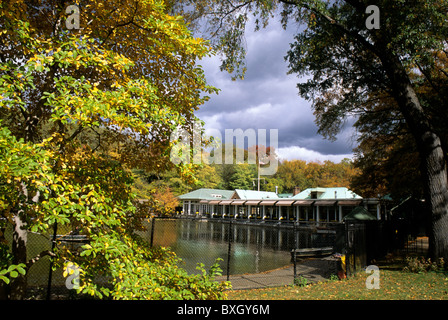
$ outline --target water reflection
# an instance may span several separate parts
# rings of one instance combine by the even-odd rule
[[[231,241],[230,274],[256,273],[262,272],[290,265],[290,250],[294,248],[295,241],[293,229],[288,229],[269,226],[255,226],[232,224],[231,230],[228,223],[187,220],[156,220],[154,227],[153,246],[168,246],[185,262],[183,266],[189,273],[197,273],[196,267],[198,263],[204,263],[207,269],[219,258],[223,259],[220,264],[224,274],[226,275],[229,237]],[[301,231],[296,233],[298,247],[303,248],[318,245],[326,236],[307,231]],[[149,242],[151,235],[151,228],[143,235]]]

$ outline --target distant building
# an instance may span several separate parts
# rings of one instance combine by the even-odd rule
[[[274,192],[243,190],[238,189],[234,190],[201,189],[179,196],[182,203],[182,215],[189,216],[198,216],[210,218],[253,220],[258,221],[272,221],[313,223],[317,224],[324,223],[340,223],[344,221],[344,217],[349,215],[355,208],[362,207],[374,217],[379,220],[384,216],[386,208],[382,204],[380,200],[375,198],[363,198],[345,187],[336,188],[311,188],[301,191],[296,188],[293,194],[285,194],[279,195]]]

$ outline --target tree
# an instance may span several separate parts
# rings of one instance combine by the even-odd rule
[[[266,179],[265,183],[260,182],[262,187],[261,190],[264,191],[275,192],[282,193],[285,191],[284,188],[283,183],[284,185],[284,180],[276,177],[277,176],[271,176],[266,178],[264,179]],[[279,169],[281,166],[280,164],[280,166]]]
[[[229,182],[230,190],[238,189],[249,190],[253,190],[255,181],[257,175],[255,170],[256,166],[245,163],[243,164],[239,164],[235,165],[234,170],[235,170]]]
[[[309,186],[306,181],[308,179],[305,175],[305,168],[307,165],[306,161],[302,160],[294,160],[290,161],[286,160],[282,161],[277,172],[276,176],[282,183],[283,188],[290,191],[297,186],[304,189]]]
[[[328,160],[323,163],[317,162],[308,162],[301,160],[282,161],[275,176],[276,180],[280,181],[285,190],[292,192],[295,186],[303,190],[307,188],[324,187],[334,187],[349,186],[352,180],[358,173],[353,164],[349,159],[345,159],[338,163],[334,163]]]
[[[196,176],[198,180],[198,182],[196,186],[201,188],[216,189],[222,183],[222,179],[220,175],[218,173],[216,167],[216,165],[211,165],[203,164],[201,168],[198,169]]]
[[[447,75],[446,71],[438,67],[435,56],[447,54],[447,2],[439,0],[417,0],[412,2],[379,0],[374,3],[380,10],[380,29],[367,27],[366,22],[370,18],[366,10],[370,2],[362,0],[329,1],[319,0],[286,0],[270,1],[254,0],[250,1],[218,1],[208,5],[201,1],[196,2],[194,14],[190,15],[191,19],[198,15],[215,14],[209,19],[210,33],[218,38],[217,46],[224,54],[235,53],[223,60],[223,68],[231,72],[242,70],[240,56],[244,54],[243,37],[248,14],[252,11],[257,18],[257,27],[266,24],[279,5],[283,3],[282,21],[285,26],[291,18],[306,25],[306,29],[297,36],[287,56],[291,73],[313,76],[308,80],[298,85],[301,96],[313,101],[319,132],[333,139],[347,116],[364,112],[363,106],[373,93],[384,92],[395,101],[415,142],[419,154],[424,193],[432,223],[430,238],[430,254],[433,258],[448,257],[448,240],[446,233],[448,226],[448,191],[446,153],[440,132],[436,129],[436,120],[431,118],[423,100],[416,90],[416,85],[411,75],[415,66],[420,66],[422,78],[431,82],[430,75],[438,72]],[[229,63],[237,68],[228,68]]]
[[[141,210],[148,210],[150,213],[163,216],[171,216],[175,214],[175,208],[179,205],[179,201],[170,188],[169,184],[163,180],[155,180],[150,183],[148,181],[145,174],[139,170],[134,170],[134,176],[135,174],[134,182],[132,186],[132,190],[135,194],[138,200],[138,207],[141,207]]]
[[[356,165],[361,171],[361,175],[355,180],[353,185],[355,189],[360,189],[359,193],[371,196],[389,194],[396,200],[407,198],[411,195],[417,199],[424,198],[422,176],[420,170],[420,162],[416,145],[404,118],[401,114],[395,101],[384,93],[375,93],[376,99],[370,98],[371,103],[364,104],[365,112],[360,115],[355,125],[360,133],[359,140],[360,144],[356,151]],[[445,54],[437,53],[435,57],[436,68],[426,71],[418,64],[415,69],[419,72],[413,72],[412,77],[417,92],[429,116],[434,121],[434,126],[441,136],[442,144],[446,145],[448,136],[446,130],[447,115],[444,111],[448,94],[448,78],[445,71],[448,67],[448,58]]]
[[[31,266],[44,256],[51,255],[56,266],[66,268],[76,266],[82,280],[76,292],[101,298],[107,296],[116,299],[212,299],[221,297],[224,285],[209,281],[212,275],[191,276],[177,266],[178,259],[168,249],[152,250],[133,232],[149,214],[137,209],[131,188],[133,180],[128,168],[164,170],[173,166],[169,161],[170,133],[179,125],[187,126],[195,121],[194,111],[216,90],[207,86],[203,72],[195,63],[210,52],[203,39],[192,37],[182,17],[167,14],[172,9],[162,1],[78,1],[81,13],[80,29],[67,30],[65,11],[70,1],[1,1],[0,6],[0,215],[0,262],[0,293],[12,299],[23,299],[26,293],[26,276]],[[61,247],[56,251],[44,251],[33,257],[27,257],[28,232],[48,234],[54,226],[77,230],[90,240],[80,255]],[[182,177],[193,177],[193,166],[180,164],[177,168]],[[12,225],[12,242],[8,242],[4,232],[8,223]],[[99,276],[107,281],[97,282]]]
[[[355,164],[360,170],[360,175],[353,180],[352,186],[354,190],[368,197],[376,197],[380,195],[389,195],[398,201],[407,198],[411,195],[417,198],[423,198],[423,193],[419,160],[415,144],[406,124],[398,109],[396,103],[385,95],[379,95],[373,104],[367,104],[363,107],[369,111],[361,114],[355,124],[359,134],[359,146],[355,149],[356,155]]]
[[[448,257],[448,240],[445,236],[448,225],[448,193],[446,161],[440,134],[434,126],[417,93],[411,77],[410,67],[416,63],[430,67],[434,63],[433,52],[443,49],[443,42],[446,32],[440,25],[446,25],[446,9],[440,1],[418,1],[410,5],[400,3],[383,1],[379,2],[383,27],[379,29],[366,30],[364,22],[366,4],[361,1],[348,1],[344,4],[329,7],[324,11],[313,10],[316,14],[317,26],[311,27],[309,33],[298,36],[289,55],[291,71],[300,73],[313,72],[314,78],[299,86],[301,94],[310,98],[314,97],[317,119],[321,131],[331,136],[338,128],[340,121],[350,112],[362,112],[362,108],[372,92],[387,92],[396,102],[414,139],[420,156],[421,170],[423,177],[425,196],[432,219],[432,231],[430,237],[430,253],[433,258]],[[317,97],[317,93],[324,93],[321,97]],[[408,23],[403,25],[404,18]]]
[[[171,216],[175,214],[175,208],[179,205],[179,201],[177,197],[172,193],[169,187],[159,186],[153,190],[153,196],[151,197],[150,206],[151,210],[156,214],[163,216]]]
[[[332,161],[326,160],[322,165],[322,170],[320,178],[319,185],[325,187],[333,187],[350,186],[352,181],[360,172],[354,168],[353,162],[349,159],[344,159],[339,163],[333,163]]]
[[[356,150],[357,158],[355,162],[356,167],[360,169],[360,174],[354,178],[351,184],[353,190],[358,193],[366,197],[375,197],[389,195],[397,201],[408,198],[410,195],[420,200],[423,196],[421,174],[419,169],[420,165],[418,156],[415,145],[411,136],[407,135],[399,138],[395,137],[373,137],[362,141]],[[388,147],[382,148],[378,147],[383,145]]]

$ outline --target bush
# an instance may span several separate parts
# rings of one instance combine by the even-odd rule
[[[403,269],[404,272],[419,273],[434,271],[432,272],[441,272],[446,270],[446,266],[445,262],[443,258],[438,259],[438,260],[433,262],[430,258],[426,259],[423,257],[417,258],[419,257],[406,257],[406,265]]]
[[[81,255],[85,260],[80,259],[80,285],[76,292],[83,294],[87,294],[100,299],[129,300],[220,300],[226,298],[226,289],[230,288],[230,283],[214,281],[216,277],[221,275],[222,271],[219,266],[219,260],[207,271],[202,263],[198,265],[199,274],[189,274],[183,269],[179,267],[181,260],[177,255],[168,248],[161,247],[155,248],[150,248],[147,243],[138,238],[134,239],[135,242],[128,242],[129,246],[116,240],[113,246],[103,246],[102,240],[107,245],[111,240],[106,241],[107,236],[103,235],[95,241],[91,241],[89,245],[85,245]],[[108,279],[108,283],[99,283],[99,276]]]
[[[308,285],[308,281],[305,277],[301,276],[298,277],[294,279],[294,283],[295,285],[300,287],[304,287]]]

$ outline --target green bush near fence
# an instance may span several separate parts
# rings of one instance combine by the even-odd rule
[[[86,298],[107,299],[122,299],[126,300],[137,299],[159,300],[166,299],[196,300],[201,299],[213,300],[226,298],[227,289],[231,288],[228,282],[218,282],[214,281],[216,277],[221,275],[222,271],[219,266],[219,260],[207,270],[203,264],[198,265],[198,274],[192,275],[178,266],[182,265],[180,258],[168,248],[160,247],[149,248],[147,242],[137,236],[133,239],[136,244],[133,248],[134,260],[130,265],[126,260],[130,249],[121,245],[123,250],[118,250],[121,244],[117,243],[116,257],[112,257],[112,252],[108,258],[110,263],[108,270],[96,270],[94,279],[80,269],[79,282],[79,287],[75,287],[69,292],[66,287],[67,275],[63,272],[67,270],[67,262],[55,260],[52,270],[49,257],[44,257],[32,266],[27,273],[27,280],[30,291],[28,295],[28,299],[45,299],[47,290],[51,290],[52,295],[62,299],[70,298],[81,299]],[[81,256],[87,260],[92,259],[91,266],[97,268],[105,258],[102,242],[107,240],[97,238],[95,242],[87,245],[79,244],[66,244],[59,242],[56,250],[63,251],[68,249],[74,251],[76,246]],[[44,234],[28,233],[27,257],[33,257],[40,252],[51,249],[51,236],[48,232]],[[67,234],[72,230],[68,225],[57,229],[58,234]],[[12,231],[10,225],[5,231],[7,241],[12,239]],[[51,284],[48,288],[48,282],[50,271],[52,275]]]

